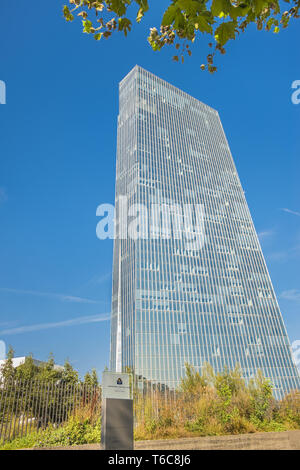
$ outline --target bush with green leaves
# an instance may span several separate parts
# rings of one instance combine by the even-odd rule
[[[88,410],[82,409],[71,415],[67,422],[61,426],[57,427],[50,423],[46,429],[38,431],[34,431],[21,438],[16,438],[4,444],[0,449],[5,450],[25,448],[44,448],[53,447],[70,446],[93,443],[100,443],[101,437],[101,417],[99,416],[96,418],[91,416]]]
[[[244,381],[240,367],[236,366],[234,370],[225,369],[220,373],[215,373],[212,367],[208,364],[203,367],[200,373],[187,364],[185,377],[181,381],[180,385],[175,395],[166,389],[163,393],[154,387],[147,395],[135,392],[134,399],[135,427],[135,440],[146,439],[173,438],[195,436],[207,436],[290,430],[300,428],[300,391],[293,391],[280,401],[276,401],[273,396],[271,384],[259,370],[256,376],[248,382]],[[100,442],[100,417],[99,396],[96,401],[91,401],[81,404],[66,416],[66,422],[58,426],[52,423],[38,433],[36,429],[25,437],[13,439],[2,448],[8,449],[30,447],[50,447],[96,443]]]

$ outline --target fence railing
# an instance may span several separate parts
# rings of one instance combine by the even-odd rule
[[[100,417],[101,405],[101,388],[98,386],[91,386],[83,384],[74,384],[66,383],[61,381],[47,382],[36,380],[9,380],[0,384],[0,444],[16,437],[22,437],[28,433],[44,429],[50,424],[57,427],[65,423],[76,410],[84,407],[89,408],[89,413]]]
[[[100,386],[91,386],[80,383],[73,384],[62,381],[18,380],[11,379],[5,382],[0,382],[0,444],[18,437],[22,437],[34,431],[39,432],[51,424],[54,428],[61,426],[69,420],[72,415],[82,416],[98,426],[98,420],[101,415],[102,392]],[[162,418],[166,422],[171,419],[175,423],[187,423],[193,421],[197,407],[197,399],[206,400],[207,406],[215,400],[221,400],[215,390],[209,388],[202,390],[200,395],[196,395],[168,389],[161,390],[150,388],[143,392],[136,387],[133,394],[134,404],[134,418],[135,428]],[[280,412],[287,416],[299,416],[300,396],[300,391],[295,391],[285,397],[281,402],[277,402],[276,406]]]
[[[96,419],[100,417],[102,397],[100,386],[90,386],[83,384],[72,384],[61,381],[50,381],[11,379],[5,382],[0,382],[0,444],[18,437],[22,437],[34,431],[44,430],[49,425],[56,427],[63,425],[69,419],[71,415],[84,409],[85,414]],[[154,390],[149,388],[143,393],[136,389],[134,396],[134,421],[135,425],[144,418],[145,414],[149,415],[151,408],[151,416],[158,417],[164,404],[175,405],[178,398],[175,390]]]

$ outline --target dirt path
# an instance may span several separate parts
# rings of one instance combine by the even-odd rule
[[[143,441],[136,441],[134,446],[135,450],[300,450],[300,430],[294,431],[261,433],[237,435],[223,436],[200,437],[190,438]],[[87,444],[83,445],[64,447],[59,447],[43,449],[41,450],[101,450],[100,444]]]

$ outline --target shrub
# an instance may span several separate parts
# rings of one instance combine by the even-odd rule
[[[42,448],[46,447],[68,446],[100,442],[101,436],[101,422],[100,417],[97,418],[93,415],[88,416],[89,414],[88,409],[82,408],[71,415],[67,422],[63,426],[56,427],[51,423],[45,430],[35,431],[21,438],[17,438],[12,440],[1,447],[2,450],[37,447]]]
[[[166,404],[164,393],[150,397],[137,399],[136,409],[137,413],[135,439],[150,439],[172,437],[236,434],[275,431],[283,431],[300,427],[300,392],[290,394],[280,402],[276,402],[272,394],[272,387],[269,381],[259,372],[247,385],[243,379],[239,365],[232,372],[225,368],[223,373],[215,374],[211,366],[206,364],[201,375],[188,365],[186,375],[182,380],[175,402]]]
[[[223,373],[215,374],[211,366],[206,365],[201,376],[191,367],[187,367],[187,375],[182,381],[181,386],[176,393],[176,400],[173,394],[166,395],[156,390],[146,396],[136,393],[134,401],[135,425],[134,436],[136,440],[198,436],[210,436],[259,432],[280,431],[300,428],[300,391],[292,392],[279,402],[274,401],[271,384],[260,373],[247,385],[241,377],[240,369],[236,367],[233,372],[225,369]],[[72,414],[64,425],[57,427],[50,425],[44,430],[39,432],[35,430],[25,437],[21,438],[16,438],[2,447],[4,449],[11,449],[37,447],[51,447],[100,442],[101,427],[99,407],[89,406],[80,407]]]

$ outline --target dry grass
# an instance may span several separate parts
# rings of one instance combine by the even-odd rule
[[[190,437],[195,436],[207,436],[250,433],[266,431],[281,431],[300,428],[300,392],[296,391],[287,396],[280,402],[276,402],[272,395],[272,389],[268,381],[259,372],[255,379],[246,385],[241,376],[238,366],[234,371],[226,371],[222,374],[215,375],[209,365],[201,376],[191,368],[187,367],[187,374],[176,394],[176,399],[171,395],[154,391],[150,395],[144,396],[138,395],[135,400],[135,440]]]

